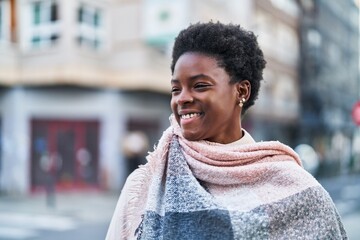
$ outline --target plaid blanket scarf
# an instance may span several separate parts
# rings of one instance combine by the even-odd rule
[[[300,160],[295,152],[287,146],[278,142],[263,142],[240,145],[226,145],[203,141],[191,142],[183,138],[176,122],[172,119],[172,126],[165,131],[155,151],[149,154],[147,164],[139,168],[129,176],[121,194],[107,234],[106,240],[133,239],[278,239],[347,239],[340,217],[329,195],[315,179],[302,168]]]

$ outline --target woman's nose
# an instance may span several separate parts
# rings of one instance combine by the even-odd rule
[[[179,105],[183,105],[188,103],[192,103],[193,102],[193,98],[190,92],[190,91],[183,89],[179,95],[178,96],[177,102]]]

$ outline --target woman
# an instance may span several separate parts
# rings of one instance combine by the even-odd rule
[[[195,24],[182,31],[176,39],[172,54],[171,106],[173,113],[170,119],[171,125],[163,134],[156,149],[147,157],[148,163],[134,171],[128,178],[122,192],[107,234],[107,240],[124,239],[346,239],[346,235],[338,214],[330,197],[317,181],[301,167],[301,162],[296,153],[289,147],[278,142],[256,142],[241,126],[241,116],[254,102],[257,97],[265,61],[254,34],[234,25],[209,22]]]

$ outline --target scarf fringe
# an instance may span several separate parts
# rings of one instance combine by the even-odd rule
[[[159,164],[159,160],[163,163],[165,163],[173,134],[172,128],[171,127],[164,131],[162,137],[161,137],[157,146],[154,146],[154,151],[148,153],[147,159],[148,163],[144,165],[140,165],[138,169],[137,168],[133,174],[133,176],[129,182],[127,187],[128,199],[126,211],[124,214],[125,218],[129,221],[125,221],[122,228],[123,230],[121,236],[131,236],[134,232],[140,223],[138,220],[141,219],[141,213],[139,213],[142,208],[138,206],[145,206],[146,202],[140,202],[145,199],[143,197],[148,190],[146,188],[151,180],[152,176],[158,171],[164,171],[158,168]],[[165,164],[161,164],[161,166],[165,166]]]
[[[124,215],[125,219],[129,219],[123,222],[121,237],[122,236],[131,236],[134,228],[136,228],[138,217],[137,211],[139,211],[138,204],[141,199],[141,195],[143,192],[143,187],[146,186],[146,182],[151,178],[151,174],[149,174],[148,166],[144,165],[140,165],[138,169],[134,173],[135,176],[130,180],[132,181],[128,181],[127,192],[128,196],[127,207],[125,210]]]

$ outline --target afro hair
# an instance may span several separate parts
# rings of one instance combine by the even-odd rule
[[[177,61],[182,54],[189,52],[195,52],[207,55],[215,58],[219,66],[223,68],[229,75],[232,83],[239,82],[243,80],[248,80],[251,85],[251,92],[250,97],[243,107],[243,114],[251,106],[252,106],[257,98],[263,73],[266,63],[264,59],[263,53],[258,44],[257,39],[253,32],[245,30],[238,25],[209,22],[207,23],[196,23],[181,31],[175,40],[172,55],[171,71],[174,73],[174,68]]]

